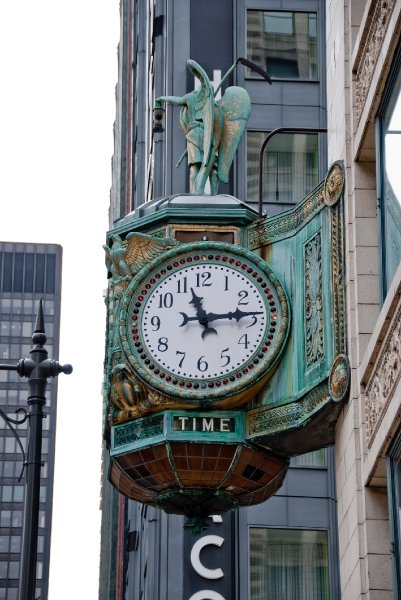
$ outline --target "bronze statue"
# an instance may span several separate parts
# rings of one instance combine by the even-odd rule
[[[246,90],[237,86],[228,87],[220,100],[215,101],[216,94],[232,71],[239,62],[258,71],[270,83],[270,77],[261,69],[246,59],[238,59],[224,76],[215,91],[206,73],[200,65],[189,58],[187,62],[188,69],[200,82],[199,88],[180,97],[174,96],[162,96],[156,99],[155,106],[156,118],[160,118],[166,102],[175,105],[182,106],[180,120],[187,142],[187,148],[177,164],[178,167],[186,154],[190,171],[190,194],[204,194],[206,182],[210,180],[211,195],[217,194],[219,182],[227,183],[229,170],[247,123],[250,112],[251,105],[249,96]],[[162,131],[160,121],[155,131]]]

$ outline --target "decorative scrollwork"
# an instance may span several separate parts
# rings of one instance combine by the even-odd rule
[[[384,39],[387,29],[395,4],[395,0],[377,0],[377,2],[372,2],[371,14],[367,21],[369,28],[365,37],[365,42],[361,53],[359,62],[355,67],[356,72],[355,95],[355,110],[357,125],[359,123],[370,87],[376,66],[383,44]]]
[[[368,443],[371,443],[383,417],[401,375],[401,308],[399,308],[393,320],[385,341],[382,345],[379,357],[366,386],[366,430]]]
[[[324,327],[322,297],[322,265],[321,242],[321,233],[319,231],[307,242],[304,249],[305,275],[305,333],[306,355],[306,363],[308,367],[320,361],[324,355]]]
[[[250,248],[255,248],[264,244],[269,243],[287,235],[294,234],[298,229],[302,227],[318,213],[324,205],[324,200],[323,183],[318,187],[292,210],[282,215],[261,221],[256,222],[248,231],[248,243]]]

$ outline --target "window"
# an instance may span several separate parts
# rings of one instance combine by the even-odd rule
[[[389,476],[388,483],[389,509],[389,516],[391,539],[393,551],[393,559],[392,561],[393,575],[394,597],[399,597],[401,592],[401,429],[394,440],[389,452],[388,461],[388,472]]]
[[[318,134],[300,134],[282,133],[274,136],[268,143],[264,150],[263,167],[263,201],[272,203],[276,202],[294,204],[301,200],[317,186],[319,174],[318,165]],[[247,134],[247,200],[257,202],[259,195],[259,151],[268,132],[250,131]]]
[[[291,466],[310,467],[327,467],[326,458],[326,452],[325,447],[321,449],[304,454],[296,456],[291,459]]]
[[[378,133],[379,137],[377,145],[378,152],[379,184],[379,198],[381,233],[382,242],[381,246],[382,256],[382,295],[384,300],[401,259],[401,179],[399,175],[399,157],[401,149],[401,71],[399,66],[401,61],[401,47],[398,51],[398,56],[390,74],[387,91],[383,96],[383,101],[378,113]]]
[[[317,13],[299,12],[269,11],[247,10],[247,58],[268,72],[272,78],[304,80],[317,80]],[[253,77],[253,72],[249,71],[248,76]]]
[[[328,536],[326,531],[279,529],[257,528],[253,526],[250,530],[250,600],[264,600],[268,598],[281,598],[297,600],[329,600],[329,592]]]

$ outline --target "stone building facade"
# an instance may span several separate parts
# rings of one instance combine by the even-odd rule
[[[397,181],[398,129],[400,54],[400,24],[401,2],[396,0],[348,1],[329,0],[326,5],[328,130],[328,162],[340,159],[344,161],[347,175],[345,204],[346,212],[347,326],[352,375],[350,398],[338,421],[335,448],[338,509],[341,598],[345,600],[364,598],[385,600],[400,597],[399,492],[399,439],[401,388],[400,382],[401,362],[400,330],[401,326],[400,209],[400,195]]]

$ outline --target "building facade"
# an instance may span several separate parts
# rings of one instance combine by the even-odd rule
[[[43,298],[44,319],[47,338],[46,348],[51,356],[58,356],[58,347],[60,316],[62,249],[59,245],[23,243],[0,242],[0,363],[14,365],[28,354],[32,346],[32,337],[40,299]],[[16,600],[18,596],[18,584],[22,531],[24,494],[24,478],[19,479],[22,472],[23,458],[12,432],[1,418],[0,423],[0,599],[5,600]],[[51,535],[57,395],[57,378],[49,382],[43,427],[42,455],[44,464],[41,471],[36,598],[46,600],[48,596],[48,581]],[[18,418],[14,411],[27,406],[28,384],[26,379],[20,378],[15,371],[0,371],[0,407],[10,418]],[[25,450],[27,439],[27,421],[16,429]]]
[[[341,581],[342,599],[371,598],[389,599],[400,597],[400,520],[399,516],[400,406],[400,247],[400,206],[401,196],[398,163],[400,139],[400,25],[401,3],[397,1],[329,1],[327,5],[327,45],[328,159],[343,159],[347,172],[346,195],[346,248],[348,331],[352,377],[351,396],[338,422],[335,448]]]
[[[251,98],[252,108],[246,134],[240,144],[228,184],[221,186],[218,192],[231,194],[258,211],[259,193],[259,151],[266,134],[279,127],[289,130],[275,136],[266,148],[263,160],[262,209],[272,216],[288,209],[314,189],[327,173],[327,135],[315,129],[326,129],[326,4],[317,0],[226,0],[201,2],[182,0],[122,0],[121,5],[121,36],[119,50],[119,72],[109,229],[117,228],[124,217],[148,200],[186,192],[189,188],[187,166],[175,167],[186,145],[179,123],[179,107],[167,106],[164,134],[152,132],[154,99],[161,95],[181,96],[194,89],[194,80],[186,70],[186,59],[191,58],[200,63],[216,86],[237,57],[245,57],[269,72],[274,83],[270,86],[253,72],[240,65],[228,82],[246,88]],[[305,593],[308,600],[340,597],[334,451],[329,448],[293,459],[283,486],[275,496],[261,505],[210,518],[209,529],[196,536],[184,528],[184,519],[128,500],[118,494],[107,481],[108,463],[106,433],[103,469],[102,511],[102,538],[99,599],[106,600],[153,598],[163,600],[182,598],[194,600],[232,598],[255,600]],[[304,128],[304,132],[293,132],[293,128]]]

